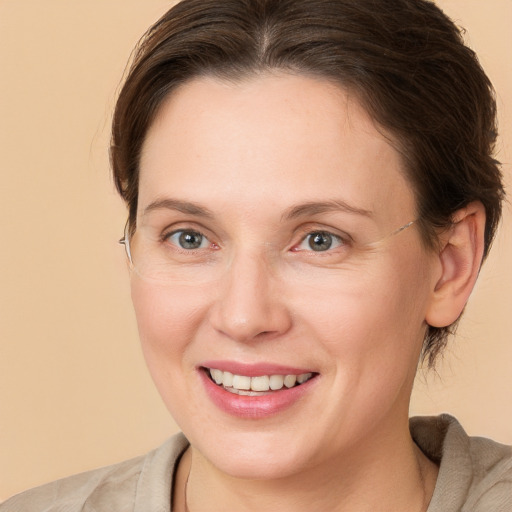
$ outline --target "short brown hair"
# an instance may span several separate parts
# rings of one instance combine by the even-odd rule
[[[425,0],[183,0],[172,8],[144,35],[135,51],[133,61],[118,99],[114,115],[111,149],[111,160],[116,186],[129,208],[129,222],[134,230],[137,209],[139,158],[146,133],[162,102],[174,88],[193,78],[206,75],[235,80],[267,70],[280,70],[326,78],[355,93],[369,113],[392,137],[396,149],[401,153],[408,178],[416,196],[420,230],[426,246],[435,247],[437,228],[449,226],[455,211],[475,200],[482,201],[486,212],[485,251],[487,255],[499,221],[504,193],[499,163],[492,156],[497,135],[494,90],[472,50],[465,46],[460,30],[433,2]],[[422,353],[431,366],[445,344],[450,327],[439,328],[429,327]]]

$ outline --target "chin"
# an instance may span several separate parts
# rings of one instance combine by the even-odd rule
[[[235,478],[254,480],[273,480],[287,477],[298,472],[307,465],[305,452],[303,444],[292,440],[282,442],[282,437],[274,434],[248,433],[230,434],[221,439],[205,439],[194,445],[195,450],[199,452],[200,456],[204,457],[221,472]]]

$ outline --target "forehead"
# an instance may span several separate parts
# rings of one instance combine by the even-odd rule
[[[140,174],[139,211],[152,201],[166,195],[211,205],[229,203],[241,208],[260,207],[271,199],[276,208],[288,208],[292,203],[332,199],[340,199],[377,214],[387,216],[393,222],[414,211],[413,193],[404,177],[400,155],[353,95],[329,82],[309,77],[286,74],[266,74],[233,83],[209,77],[196,79],[185,84],[171,94],[163,104],[147,134],[141,155]],[[400,207],[394,208],[398,199]]]

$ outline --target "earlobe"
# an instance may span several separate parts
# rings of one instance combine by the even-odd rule
[[[435,279],[426,316],[426,322],[433,327],[445,327],[456,321],[462,312],[476,281],[482,260],[484,247],[485,217],[485,209],[481,202],[474,202],[454,213],[452,226],[442,236],[442,247],[437,256],[439,272]]]

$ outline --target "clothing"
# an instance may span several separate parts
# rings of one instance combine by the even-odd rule
[[[1,512],[171,512],[170,501],[173,476],[180,457],[189,444],[183,434],[178,434],[157,449],[146,455],[118,464],[70,477],[21,493],[0,505]],[[418,417],[410,419],[410,426],[413,439],[428,457],[440,464],[438,479],[428,512],[512,512],[512,447],[499,444],[484,438],[468,437],[456,419],[447,415],[436,417]]]
[[[414,441],[429,458],[439,464],[439,472],[434,492],[427,512],[512,512],[512,446],[506,446],[482,437],[469,437],[455,418],[448,415],[442,415],[437,417],[418,417],[410,419],[410,429]]]

